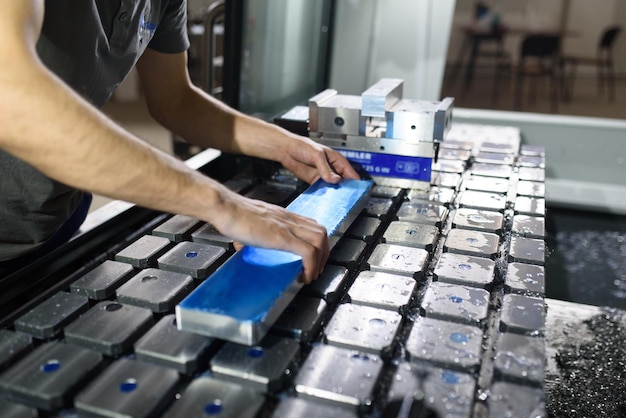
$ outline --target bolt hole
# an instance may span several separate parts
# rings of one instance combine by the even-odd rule
[[[106,304],[105,310],[109,312],[113,312],[122,309],[122,305],[118,303],[111,303],[107,305]]]
[[[153,275],[149,275],[142,278],[141,281],[143,283],[147,283],[156,281],[158,279],[157,277]]]

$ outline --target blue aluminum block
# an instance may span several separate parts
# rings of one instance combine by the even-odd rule
[[[300,256],[288,252],[248,246],[237,252],[212,275],[176,307],[178,327],[182,330],[248,345],[257,344],[293,298],[302,285],[297,280],[302,270],[302,260]],[[320,180],[308,188],[287,207],[289,211],[313,218],[327,229],[331,249],[364,208],[373,185],[372,181],[343,179],[338,185],[329,184]]]

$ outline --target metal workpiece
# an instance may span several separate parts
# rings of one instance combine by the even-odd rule
[[[474,156],[474,160],[476,163],[501,164],[511,166],[515,161],[515,155],[512,153],[509,154],[507,153],[489,152],[481,151],[476,155]]]
[[[509,261],[541,265],[545,264],[545,244],[543,239],[538,239],[514,236],[511,239],[511,245],[509,253]]]
[[[463,185],[465,189],[470,190],[494,193],[502,194],[506,194],[509,189],[509,179],[494,177],[488,177],[476,175],[471,175],[468,179],[464,181]]]
[[[357,277],[348,291],[349,300],[353,304],[363,305],[382,309],[386,309],[402,313],[406,310],[414,295],[417,283],[413,278],[391,274],[366,270],[361,272]]]
[[[122,286],[116,291],[117,301],[123,304],[127,304],[149,309],[156,313],[163,313],[173,310],[174,306],[190,293],[193,288],[193,280],[190,275],[157,269],[146,269],[141,271]]]
[[[58,292],[51,297],[22,316],[15,321],[15,330],[28,334],[39,339],[47,339],[59,336],[62,332],[62,328],[76,318],[83,312],[89,308],[88,298],[81,295],[64,292]]]
[[[460,322],[478,326],[482,326],[487,318],[490,294],[486,290],[474,287],[441,282],[434,282],[429,286],[424,295],[421,306],[421,310],[424,316],[428,317]]]
[[[200,220],[194,217],[183,215],[175,215],[170,218],[160,225],[153,229],[152,235],[163,237],[168,239],[173,242],[181,242],[190,238],[192,232],[203,223]]]
[[[490,177],[494,177],[507,179],[511,177],[512,171],[512,167],[507,165],[498,164],[478,163],[474,163],[471,168],[470,171],[472,175]]]
[[[114,259],[117,261],[128,263],[137,268],[142,268],[155,267],[157,258],[168,250],[171,245],[170,239],[149,235],[144,235],[134,242],[116,254]]]
[[[432,170],[438,172],[443,172],[460,174],[464,172],[466,168],[466,162],[458,160],[445,160],[441,159],[432,164]]]
[[[377,197],[370,197],[367,202],[364,209],[364,213],[372,217],[378,218],[382,220],[386,219],[394,202],[390,199]]]
[[[442,148],[450,150],[454,150],[471,151],[475,145],[473,141],[457,139],[454,138],[459,130],[460,125],[455,123],[451,132],[448,136],[444,142],[442,142],[441,147]]]
[[[155,411],[165,406],[173,400],[179,378],[178,374],[175,370],[124,358],[116,361],[86,387],[75,399],[75,407],[80,416],[97,417],[151,417]]]
[[[520,148],[520,154],[521,156],[544,157],[544,159],[546,154],[545,151],[545,147],[540,145],[523,144]]]
[[[445,206],[436,204],[416,201],[417,202],[407,202],[402,203],[396,214],[396,220],[412,222],[423,224],[434,225],[440,228],[447,217],[449,211]]]
[[[361,261],[361,257],[367,246],[366,242],[360,240],[348,238],[343,238],[335,247],[329,255],[329,261],[333,264],[343,266],[351,271],[355,269]]]
[[[532,216],[545,216],[546,212],[546,200],[543,198],[538,198],[523,196],[518,196],[515,200],[515,206],[514,208],[516,213],[521,214]]]
[[[164,418],[198,417],[215,416],[222,418],[256,418],[265,401],[264,394],[239,384],[208,377],[198,377],[192,381],[182,394],[181,398],[174,401]]]
[[[426,225],[402,221],[393,221],[388,226],[382,237],[382,243],[393,244],[412,247],[422,248],[430,252],[436,244],[439,236],[439,231],[437,227],[433,225]]]
[[[522,155],[518,157],[517,164],[521,167],[540,168],[545,169],[545,156]]]
[[[470,208],[497,211],[503,212],[506,207],[507,199],[506,195],[501,194],[470,190],[464,190],[460,195],[459,205],[463,208]]]
[[[116,289],[132,277],[135,271],[133,267],[129,264],[111,260],[105,260],[104,262],[75,281],[70,286],[71,292],[87,296],[93,300],[103,300],[112,297],[115,293]]]
[[[385,186],[376,184],[372,189],[371,195],[374,197],[378,197],[390,199],[397,200],[402,192],[402,188],[395,186]]]
[[[540,336],[544,334],[546,313],[546,306],[543,298],[514,294],[506,294],[503,298],[500,325],[500,329],[504,331],[533,336]]]
[[[226,250],[218,246],[192,242],[183,242],[178,244],[166,253],[158,258],[157,262],[160,269],[189,275],[196,279],[204,279],[217,269],[227,257]]]
[[[65,327],[65,338],[67,343],[84,347],[112,356],[118,356],[130,350],[133,344],[154,322],[152,312],[146,309],[110,301],[105,301],[97,304],[79,318]],[[119,326],[124,323],[124,327]]]
[[[499,234],[503,226],[504,217],[502,213],[491,211],[468,208],[459,208],[454,213],[452,224],[453,228],[472,230]]]
[[[327,303],[321,298],[305,296],[298,294],[277,320],[271,330],[271,332],[292,338],[302,343],[308,343],[317,335],[321,328],[327,312]]]
[[[301,180],[294,174],[290,171],[283,167],[280,167],[276,173],[269,178],[264,181],[268,186],[272,186],[280,188],[289,188],[296,192],[303,189],[301,187],[306,187],[306,183]]]
[[[281,400],[279,404],[271,416],[271,418],[352,418],[358,418],[355,412],[340,407],[322,404],[318,402],[306,399],[289,397]]]
[[[282,389],[287,379],[291,378],[292,368],[300,349],[300,344],[295,340],[274,335],[268,333],[258,345],[250,346],[227,342],[210,361],[210,369],[215,377],[224,380],[235,382],[251,388],[260,392],[269,393]]]
[[[500,137],[496,142],[495,138],[482,142],[479,149],[480,152],[493,153],[508,154],[512,154],[517,153],[519,146],[519,137],[515,134],[512,135],[517,139],[517,141],[513,140],[514,141],[503,140]]]
[[[102,361],[102,355],[97,352],[74,346],[55,342],[50,342],[42,345],[1,375],[0,388],[9,398],[32,407],[48,410],[56,410],[68,405],[71,398]]]
[[[438,366],[466,372],[473,372],[479,365],[481,360],[483,333],[480,329],[474,326],[429,318],[420,317],[413,325],[406,343],[406,350],[410,361],[427,361]]]
[[[417,279],[422,277],[426,268],[429,258],[429,254],[425,249],[389,244],[378,244],[367,261],[370,270],[412,277]]]
[[[496,382],[492,387],[490,395],[487,401],[489,410],[488,418],[496,418],[505,416],[518,417],[547,417],[545,409],[545,398],[543,389],[537,388],[505,382]]]
[[[450,188],[454,190],[457,190],[461,182],[461,175],[456,173],[432,172],[431,180],[431,184],[434,186]]]
[[[513,262],[508,264],[505,281],[505,290],[511,293],[515,293],[532,296],[539,296],[541,297],[545,295],[545,271],[543,266],[534,265],[523,263],[517,263]]]
[[[439,152],[438,158],[445,160],[455,160],[468,161],[471,156],[471,152],[468,150],[448,148],[443,147],[443,142]]]
[[[454,190],[447,188],[441,188],[436,186],[432,186],[429,190],[417,190],[413,189],[408,191],[406,198],[409,201],[424,201],[442,204],[442,205],[449,206],[453,199],[455,194]]]
[[[223,248],[227,251],[231,252],[235,250],[234,244],[234,240],[221,234],[213,225],[209,224],[204,224],[197,230],[192,233],[191,236],[192,241],[200,243],[207,244]]]
[[[439,281],[450,283],[472,286],[482,288],[488,287],[493,281],[495,277],[495,262],[491,259],[452,253],[443,253],[438,260],[434,270],[434,278]]]
[[[180,329],[243,344],[257,344],[288,305],[302,286],[298,279],[302,269],[302,257],[289,252],[248,246],[237,252],[208,279],[202,283],[176,307],[178,325]],[[338,184],[331,185],[320,179],[290,203],[287,209],[295,213],[313,218],[326,228],[331,249],[336,244],[363,209],[367,201],[373,182],[368,180],[354,180],[344,179]]]
[[[424,362],[414,362],[402,361],[398,365],[393,375],[392,381],[387,398],[388,402],[407,396],[412,396],[416,393],[422,393],[425,405],[435,412],[440,417],[470,417],[472,412],[474,395],[476,384],[474,377],[470,374],[432,366]]]
[[[344,237],[361,240],[368,244],[373,244],[375,241],[377,236],[377,232],[382,223],[381,219],[374,218],[367,216],[359,216],[353,223],[346,233]]]
[[[345,303],[338,306],[335,312],[325,328],[325,338],[329,345],[360,350],[382,356],[388,355],[402,321],[402,317],[398,312],[349,303]]]
[[[524,167],[520,167],[518,175],[520,180],[532,181],[537,182],[545,182],[545,169],[541,168]]]
[[[451,229],[444,243],[444,250],[450,252],[480,257],[494,258],[498,255],[500,237],[494,233],[467,230],[463,229]]]
[[[541,182],[521,180],[517,182],[516,191],[517,195],[521,196],[525,196],[541,198],[545,197],[545,183]]]
[[[4,329],[0,329],[0,372],[16,362],[14,361],[32,349],[33,345],[32,337],[26,334],[11,331]]]
[[[383,361],[378,355],[327,345],[315,345],[308,356],[297,375],[294,384],[297,396],[316,402],[320,401],[351,408],[356,411],[370,410],[375,396],[374,391],[378,377],[383,367]]]
[[[496,354],[494,360],[495,370],[499,379],[525,384],[529,384],[537,386],[543,386],[544,382],[544,374],[546,358],[545,345],[545,340],[541,337],[533,337],[509,333],[501,333],[498,337],[496,345]]]
[[[324,299],[328,304],[333,304],[339,301],[347,287],[348,271],[345,267],[327,264],[319,277],[310,284],[303,287],[300,292],[303,295]]]
[[[176,323],[175,314],[165,316],[134,344],[134,351],[138,360],[172,368],[183,374],[192,374],[199,370],[208,359],[209,352],[214,339],[179,330]]]

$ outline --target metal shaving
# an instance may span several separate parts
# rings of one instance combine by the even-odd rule
[[[583,343],[579,346],[566,348],[557,354],[556,359],[560,375],[552,378],[554,384],[546,388],[547,408],[550,417],[626,417],[626,316],[616,310],[607,309],[603,314],[595,316],[585,321],[581,325],[586,326],[594,337],[592,341]]]

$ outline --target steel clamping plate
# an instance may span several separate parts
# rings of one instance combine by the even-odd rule
[[[180,329],[247,345],[257,344],[293,298],[302,285],[297,280],[302,268],[302,257],[287,252],[254,247],[245,247],[235,254],[176,307],[177,322]],[[327,229],[331,249],[365,206],[373,183],[369,181],[344,179],[337,185],[328,184],[320,180],[308,188],[287,207],[289,211],[313,218]]]

